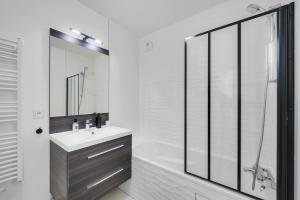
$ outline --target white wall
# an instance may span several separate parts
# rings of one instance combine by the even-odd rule
[[[291,2],[290,0],[230,0],[189,18],[181,21],[143,37],[140,41],[140,67],[139,71],[140,111],[140,131],[142,136],[153,139],[183,146],[184,136],[184,83],[184,38],[244,18],[250,16],[246,11],[246,6],[252,3],[257,3],[263,7],[267,8],[280,2],[283,4]],[[146,42],[153,42],[154,49],[151,51],[146,50]]]
[[[49,115],[53,117],[56,116],[64,116],[66,113],[66,77],[67,69],[65,65],[66,58],[66,51],[62,49],[54,47],[50,47],[51,56],[50,57],[50,61],[51,65],[50,70],[50,80],[51,84],[50,89],[50,108]],[[59,97],[61,98],[56,98]]]
[[[24,142],[24,181],[21,183],[12,183],[6,184],[7,191],[4,193],[0,193],[0,200],[45,200],[50,199],[49,188],[49,147],[48,130],[49,98],[48,94],[49,84],[49,41],[48,37],[49,27],[51,27],[65,32],[69,32],[69,27],[74,27],[105,42],[103,47],[108,48],[108,20],[105,18],[84,7],[75,0],[28,0],[24,1],[14,0],[1,0],[0,11],[0,37],[2,37],[14,40],[18,37],[22,38],[24,43],[23,48],[22,87],[22,131]],[[110,103],[112,124],[116,118],[116,123],[124,125],[125,127],[137,130],[137,106],[135,98],[138,94],[137,87],[137,72],[135,71],[137,68],[137,50],[136,39],[117,25],[115,23],[111,30],[112,39],[116,40],[110,45],[112,56],[111,60],[114,70],[111,70],[111,80],[119,80],[114,77],[120,77],[124,80],[130,80],[130,83],[122,84],[117,84],[111,88]],[[32,110],[41,110],[45,112],[45,118],[38,120],[32,119]],[[114,103],[120,103],[118,99],[122,99],[130,109],[121,110],[115,109]],[[41,126],[44,130],[44,134],[40,135],[35,134],[35,129]],[[121,54],[128,51],[127,46],[132,49],[132,53],[128,52],[125,57]],[[118,93],[118,91],[127,91],[129,95],[122,93]],[[130,40],[122,40],[123,34]],[[135,110],[129,114],[125,112]],[[119,74],[119,67],[122,74]],[[116,104],[116,108],[121,107]],[[117,56],[118,60],[114,61]]]
[[[138,58],[138,42],[137,38],[123,28],[119,26],[111,20],[110,25],[109,43],[111,52],[110,53],[110,73],[114,75],[110,77],[109,92],[110,92],[109,105],[110,117],[112,124],[124,127],[131,128],[135,134],[139,132],[138,121],[139,121],[138,112],[139,99],[138,92],[139,85],[138,76]]]
[[[97,57],[94,62],[94,66],[95,73],[94,77],[98,77],[99,78],[95,78],[95,86],[94,88],[96,96],[95,105],[95,111],[98,113],[105,113],[109,111],[109,62],[109,57],[105,56],[100,56],[102,57]],[[100,102],[102,103],[97,103]]]

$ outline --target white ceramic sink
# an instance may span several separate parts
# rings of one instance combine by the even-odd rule
[[[97,144],[105,142],[112,140],[129,135],[133,132],[132,131],[128,129],[121,128],[112,126],[108,126],[110,127],[106,127],[99,129],[93,128],[89,130],[87,130],[83,129],[76,132],[71,131],[63,132],[52,134],[50,134],[50,140],[68,152],[74,151],[83,148]]]

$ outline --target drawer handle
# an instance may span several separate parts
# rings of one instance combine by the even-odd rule
[[[124,170],[123,168],[119,170],[104,178],[103,178],[96,182],[86,186],[87,190],[89,190],[95,187],[108,179],[109,179],[114,176],[118,174]]]
[[[118,146],[104,151],[93,155],[87,157],[88,159],[92,159],[99,156],[110,152],[121,148],[125,146],[123,144]]]

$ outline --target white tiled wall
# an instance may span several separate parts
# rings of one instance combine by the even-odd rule
[[[284,4],[292,1],[268,0],[260,1],[246,0],[242,1],[238,0],[229,0],[220,5],[214,7],[185,20],[183,20],[170,26],[150,34],[142,38],[140,42],[140,75],[139,79],[140,83],[140,129],[143,136],[162,141],[184,146],[184,38],[246,17],[251,16],[246,11],[247,5],[251,3],[257,3],[267,8],[280,2]],[[153,42],[154,47],[152,51],[145,51],[145,44],[150,41]],[[257,146],[252,146],[246,151],[251,153],[254,157],[257,151]],[[248,139],[247,142],[252,142],[257,144],[257,139]],[[273,141],[268,135],[264,140]],[[261,127],[257,120],[255,128]],[[265,152],[272,152],[273,146]],[[249,112],[253,111],[253,115],[258,113],[251,109]],[[270,159],[265,157],[266,153],[263,159]],[[183,160],[183,152],[181,155]],[[250,163],[254,162],[251,159]]]
[[[140,41],[139,95],[140,105],[140,122],[141,134],[164,141],[173,143],[183,145],[184,109],[184,38],[246,17],[251,16],[246,11],[246,6],[251,3],[257,3],[264,7],[268,7],[281,2],[282,4],[291,2],[291,0],[229,0],[224,3],[214,7],[206,11],[200,13],[192,17],[178,22],[170,26],[143,37]],[[153,41],[153,51],[146,50],[145,44],[150,41]]]

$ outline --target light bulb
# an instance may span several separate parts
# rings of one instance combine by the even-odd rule
[[[76,29],[70,28],[70,30],[74,33],[78,35],[81,35],[81,32]]]
[[[101,46],[103,45],[103,41],[99,40],[95,40],[96,43]]]

